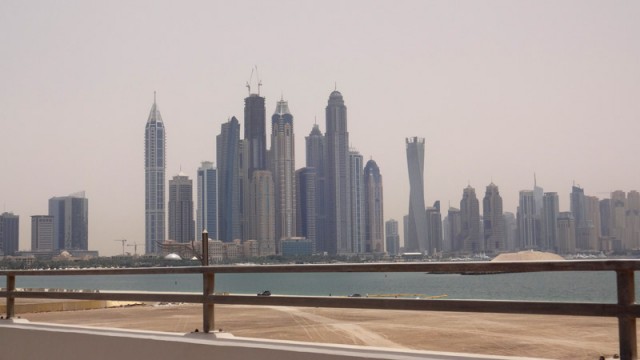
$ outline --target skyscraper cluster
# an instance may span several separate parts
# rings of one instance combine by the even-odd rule
[[[582,252],[623,251],[640,249],[640,193],[633,191],[626,193],[622,191],[615,191],[610,194],[610,198],[601,200],[594,196],[587,196],[581,187],[573,185],[569,197],[570,211],[560,211],[558,192],[546,192],[534,182],[534,190],[523,190],[519,192],[519,204],[515,215],[503,211],[502,202],[498,187],[492,183],[487,186],[482,205],[482,215],[480,215],[477,197],[474,189],[469,186],[463,190],[463,195],[459,209],[450,207],[443,223],[445,242],[443,249],[449,252],[463,254],[475,254],[480,253],[495,254],[508,251],[527,250],[549,251],[565,255]]]
[[[88,200],[84,192],[79,192],[70,195],[50,198],[48,202],[48,215],[35,215],[31,216],[31,252],[38,254],[46,254],[50,255],[59,253],[62,251],[87,252],[89,247],[88,212]]]
[[[145,133],[146,253],[159,253],[158,246],[167,240],[182,243],[199,239],[199,234],[206,229],[210,238],[225,243],[255,241],[260,257],[298,251],[346,255],[366,253],[381,254],[385,252],[382,175],[375,161],[369,160],[365,167],[363,156],[349,145],[349,135],[347,127],[347,111],[342,94],[336,90],[331,93],[326,108],[326,133],[322,133],[318,125],[314,124],[306,141],[306,165],[296,170],[295,163],[295,122],[287,101],[282,98],[277,102],[271,120],[270,144],[267,143],[266,100],[260,93],[261,82],[256,86],[248,86],[250,92],[244,100],[244,116],[242,126],[235,116],[223,123],[215,141],[217,168],[210,162],[203,162],[198,174],[195,228],[193,214],[192,181],[182,173],[169,182],[168,221],[168,237],[164,238],[164,187],[161,183],[165,176],[165,130],[155,99],[148,119]]]
[[[19,216],[12,213],[0,213],[0,255],[7,256],[21,256],[26,255],[30,257],[49,258],[56,256],[66,251],[81,257],[88,256],[97,256],[97,252],[88,250],[89,245],[88,218],[88,200],[83,191],[65,196],[53,197],[48,200],[48,215],[31,215],[31,243],[30,250],[19,250]]]

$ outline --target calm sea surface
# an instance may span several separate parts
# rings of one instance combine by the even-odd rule
[[[252,274],[216,274],[215,291],[242,294],[254,294],[268,289],[274,294],[291,295],[344,296],[355,293],[364,294],[420,294],[426,296],[435,296],[446,295],[445,299],[486,299],[556,301],[616,302],[615,272],[557,272],[551,273],[500,274],[490,275],[462,275],[411,273],[338,273]],[[198,275],[184,274],[170,275],[71,276],[17,277],[17,287],[115,290],[126,291],[183,292],[201,292],[202,277]],[[640,298],[640,286],[636,280],[637,297]],[[4,277],[0,277],[0,287],[6,284]]]

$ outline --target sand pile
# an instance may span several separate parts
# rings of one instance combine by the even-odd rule
[[[490,261],[498,262],[503,261],[503,262],[524,261],[561,261],[566,260],[558,255],[553,253],[534,251],[522,251],[514,253],[504,253],[499,255]]]

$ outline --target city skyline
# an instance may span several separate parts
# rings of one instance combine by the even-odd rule
[[[144,242],[144,181],[141,131],[155,90],[167,132],[167,168],[182,169],[192,179],[201,161],[216,159],[215,136],[232,115],[242,119],[242,103],[252,66],[258,64],[267,109],[273,109],[283,93],[296,120],[296,168],[304,166],[304,138],[317,122],[325,133],[324,114],[328,93],[336,89],[343,94],[349,108],[349,141],[357,146],[365,161],[374,158],[385,178],[385,219],[401,221],[408,208],[409,190],[403,140],[409,136],[425,137],[425,205],[441,200],[443,217],[450,205],[458,207],[461,189],[470,184],[479,191],[493,181],[500,189],[505,211],[515,213],[520,190],[532,188],[534,171],[543,190],[558,193],[560,212],[569,211],[569,194],[574,181],[588,195],[604,199],[614,190],[628,191],[640,188],[640,170],[634,164],[634,148],[640,128],[636,97],[640,91],[638,3],[632,2],[603,3],[570,1],[559,3],[485,1],[458,5],[433,1],[376,2],[374,7],[361,2],[333,4],[344,11],[330,11],[334,7],[309,4],[239,2],[222,6],[196,2],[188,6],[168,3],[151,8],[140,3],[127,4],[128,16],[120,18],[121,4],[75,4],[71,6],[7,1],[0,13],[0,36],[8,55],[0,59],[0,125],[0,150],[3,154],[0,199],[3,210],[20,216],[20,249],[29,249],[31,216],[47,213],[47,198],[84,189],[91,200],[89,247],[106,256],[121,253],[117,239]],[[282,57],[269,38],[290,45],[289,57]],[[238,18],[249,13],[251,21],[228,34]],[[286,25],[272,24],[271,18],[285,16],[292,21]],[[172,50],[160,57],[150,55],[169,46]],[[116,26],[108,19],[121,18]],[[256,46],[245,46],[254,37]]]

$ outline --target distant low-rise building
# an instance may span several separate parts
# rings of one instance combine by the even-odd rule
[[[400,250],[400,245],[398,229],[398,221],[394,220],[395,219],[391,219],[385,222],[386,244],[387,253],[393,256],[398,255]]]
[[[41,251],[44,252],[52,252],[54,249],[54,217],[46,215],[32,215],[31,238],[31,250],[35,252]]]
[[[282,256],[308,256],[313,254],[313,245],[312,241],[305,238],[293,237],[295,238],[284,239],[281,241],[282,249]]]
[[[571,212],[560,212],[558,218],[557,225],[558,223],[558,254],[570,254],[575,253],[576,249],[576,228],[575,221]]]
[[[54,197],[49,200],[49,216],[53,216],[54,224],[53,228],[54,234],[53,250],[88,250],[88,200],[83,191],[63,197]]]
[[[0,216],[0,251],[5,255],[13,256],[18,251],[19,243],[19,216],[12,213],[3,212]]]

